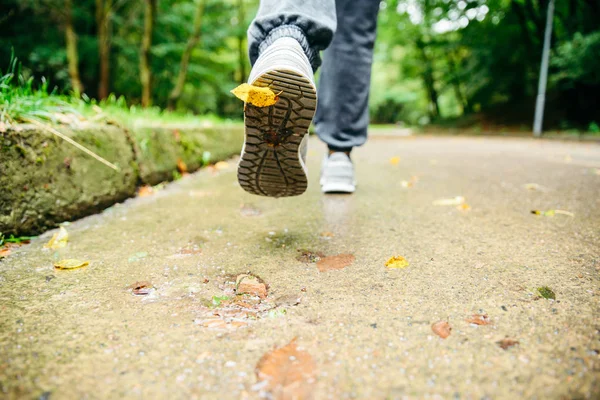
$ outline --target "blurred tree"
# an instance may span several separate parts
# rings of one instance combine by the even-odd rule
[[[141,103],[143,107],[149,107],[152,103],[152,71],[150,62],[152,41],[153,37],[157,6],[157,0],[144,0],[144,9],[145,13],[144,20],[144,30],[141,49],[140,52],[140,75],[142,90]]]
[[[96,22],[98,41],[99,67],[100,71],[98,91],[98,99],[104,99],[108,96],[110,89],[110,61],[111,45],[112,23],[112,0],[96,0]]]
[[[173,88],[169,95],[168,108],[172,110],[174,109],[177,102],[182,94],[187,77],[190,60],[192,52],[200,40],[202,24],[206,2],[206,0],[198,0],[193,26],[193,30],[191,35],[188,40],[180,61],[179,71]]]
[[[78,97],[83,91],[83,86],[80,79],[79,68],[79,59],[77,45],[77,36],[73,24],[73,15],[72,0],[65,0],[65,5],[64,9],[65,15],[65,35],[69,73],[73,90]]]

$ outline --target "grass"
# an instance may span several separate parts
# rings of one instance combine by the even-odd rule
[[[143,108],[135,105],[129,106],[123,97],[118,97],[112,94],[106,99],[99,102],[88,97],[84,94],[80,97],[58,93],[56,88],[51,89],[48,81],[44,77],[37,81],[32,77],[26,78],[22,72],[20,62],[12,55],[7,72],[0,71],[0,132],[13,125],[29,122],[33,120],[42,123],[63,124],[74,125],[84,122],[96,122],[100,123],[110,121],[116,122],[131,128],[142,126],[172,126],[185,128],[192,127],[203,127],[226,123],[236,123],[240,121],[224,120],[214,115],[208,115],[200,116],[162,110],[158,107]]]
[[[48,121],[56,122],[59,115],[68,114],[73,114],[77,112],[71,103],[68,97],[59,95],[54,91],[49,91],[49,84],[45,79],[41,78],[41,84],[36,89],[33,77],[25,78],[21,72],[21,68],[20,64],[16,58],[12,56],[8,71],[4,73],[0,70],[0,124],[9,125],[25,122],[29,120]]]

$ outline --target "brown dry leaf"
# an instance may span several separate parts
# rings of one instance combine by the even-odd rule
[[[320,235],[321,237],[326,238],[330,238],[335,236],[334,233],[327,231],[320,233]]]
[[[394,156],[389,159],[390,164],[393,165],[398,165],[400,161],[400,157]]]
[[[195,255],[202,254],[202,249],[196,246],[188,246],[188,247],[180,249],[178,253],[178,254],[183,255]]]
[[[180,174],[184,174],[188,172],[187,166],[183,160],[182,159],[178,159],[177,164],[177,169]]]
[[[255,86],[245,83],[243,83],[231,91],[235,96],[246,103],[249,103],[257,107],[265,107],[274,105],[278,101],[278,97],[272,90],[267,87],[261,87]]]
[[[453,198],[444,199],[440,199],[433,202],[433,205],[442,206],[450,206],[454,205],[455,206],[463,204],[465,202],[465,198],[462,196],[457,196]]]
[[[340,270],[352,264],[355,260],[355,256],[351,254],[340,254],[340,255],[324,257],[320,259],[317,263],[317,267],[320,272],[324,272],[332,270]]]
[[[44,245],[44,248],[46,248],[54,250],[65,247],[67,244],[69,236],[68,232],[65,228],[61,226],[58,232],[53,235],[49,242]]]
[[[481,325],[487,325],[491,323],[491,321],[487,314],[473,314],[471,317],[466,319],[466,321],[472,324]]]
[[[151,185],[146,185],[141,187],[138,190],[138,195],[139,197],[143,197],[150,196],[154,194],[154,191]]]
[[[150,282],[146,281],[139,281],[130,286],[131,290],[132,288],[132,293],[135,295],[146,295],[152,292],[153,286]]]
[[[11,249],[9,248],[0,248],[0,258],[8,257],[11,253]]]
[[[229,323],[224,320],[220,318],[214,318],[201,321],[196,321],[196,323],[210,329],[221,330],[233,330],[247,325],[247,323],[242,321],[230,321]]]
[[[405,268],[409,266],[409,263],[404,257],[400,256],[392,256],[385,264],[385,266],[389,268],[396,269],[400,269]]]
[[[512,346],[520,344],[518,340],[516,340],[508,338],[506,338],[497,342],[497,343],[501,348],[505,350]]]
[[[452,328],[451,327],[447,321],[440,321],[431,325],[432,331],[437,335],[443,339],[447,338],[451,333]]]
[[[265,299],[267,296],[267,287],[260,279],[255,276],[248,274],[242,274],[237,276],[236,281],[236,294],[247,294],[260,297],[261,299]]]
[[[89,265],[89,261],[85,261],[76,259],[65,259],[54,263],[54,267],[58,269],[63,269],[67,270],[81,268]]]
[[[316,379],[316,363],[308,352],[298,349],[295,339],[287,345],[267,353],[258,362],[255,369],[258,382],[256,386],[262,392],[260,397],[266,397],[279,400],[306,399],[313,398],[312,394],[315,387]]]
[[[317,252],[309,250],[301,249],[296,250],[301,253],[295,258],[299,261],[307,263],[315,263],[326,257],[322,252]]]

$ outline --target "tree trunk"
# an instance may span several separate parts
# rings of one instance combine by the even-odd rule
[[[448,52],[447,56],[447,60],[451,77],[451,82],[455,92],[455,96],[457,100],[461,106],[463,115],[469,111],[469,106],[467,101],[462,91],[461,84],[460,80],[458,76],[458,72],[455,61],[451,52]]]
[[[238,27],[239,31],[238,38],[238,58],[240,77],[239,83],[242,84],[246,82],[247,78],[246,65],[247,55],[245,47],[245,37],[246,28],[245,17],[246,17],[244,5],[244,0],[238,0]]]
[[[435,87],[435,80],[433,72],[433,65],[426,51],[426,45],[422,38],[418,38],[416,44],[420,52],[424,67],[422,76],[429,102],[429,108],[428,106],[429,115],[432,120],[440,116],[437,91]]]
[[[143,107],[147,107],[151,106],[152,100],[152,73],[150,64],[151,60],[151,50],[157,4],[157,0],[144,0],[145,4],[145,11],[144,30],[140,55],[140,75],[142,91],[141,103]]]
[[[111,19],[110,17],[112,5],[112,0],[96,0],[96,19],[99,57],[99,67],[100,73],[98,91],[98,99],[104,99],[108,96],[110,88],[110,74],[111,26]]]
[[[68,69],[72,88],[78,98],[83,91],[83,86],[80,79],[78,60],[77,38],[73,24],[72,7],[72,0],[65,0],[65,30],[66,48],[68,64]]]
[[[169,96],[168,103],[168,109],[173,110],[182,94],[187,77],[187,73],[192,52],[200,40],[202,24],[202,19],[206,2],[206,0],[199,0],[194,20],[193,32],[188,40],[181,59],[179,72],[174,87]]]

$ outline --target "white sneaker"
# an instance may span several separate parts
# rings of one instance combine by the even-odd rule
[[[305,161],[308,130],[315,113],[317,101],[315,85],[311,65],[300,45],[295,39],[285,37],[277,40],[261,54],[252,69],[248,82],[254,86],[268,87],[280,97],[275,105],[261,108],[249,104],[245,104],[245,141],[238,167],[238,181],[243,189],[254,194],[275,197],[293,196],[302,194],[306,190],[308,183]]]
[[[354,168],[350,158],[345,152],[335,152],[329,155],[326,155],[323,161],[321,172],[321,177],[320,182],[323,193],[353,193],[356,188],[356,183],[354,175]]]

